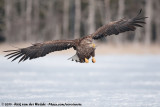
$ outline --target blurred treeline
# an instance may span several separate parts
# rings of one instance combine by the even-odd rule
[[[30,41],[34,42],[50,40],[61,39],[72,39],[81,37],[92,33],[99,27],[109,22],[110,21],[114,21],[124,17],[131,18],[137,15],[138,11],[142,8],[143,10],[142,15],[150,17],[146,21],[147,24],[144,27],[144,29],[137,29],[136,32],[129,32],[116,36],[111,36],[107,38],[108,42],[115,43],[123,43],[127,42],[147,44],[156,43],[160,43],[160,0],[0,0],[0,38],[5,39],[9,42],[21,42],[26,41],[26,42]]]

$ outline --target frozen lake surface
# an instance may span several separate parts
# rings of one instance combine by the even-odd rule
[[[102,56],[96,56],[97,63],[93,64],[92,65],[91,60],[89,64],[82,64],[73,62],[65,59],[71,56],[54,56],[50,55],[43,58],[40,58],[36,60],[28,61],[19,64],[16,62],[11,62],[2,56],[0,56],[0,103],[13,103],[17,102],[32,103],[57,103],[55,104],[64,103],[80,103],[84,107],[160,107],[160,56],[148,55],[143,56],[129,55],[120,56],[116,55]]]

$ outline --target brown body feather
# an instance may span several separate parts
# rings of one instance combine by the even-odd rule
[[[91,36],[87,36],[83,37],[80,41],[78,46],[77,47],[77,53],[76,53],[80,60],[80,62],[85,62],[84,58],[85,60],[85,58],[89,59],[92,55],[93,58],[95,54],[95,48],[91,47],[91,45],[93,42],[93,40]]]
[[[142,27],[142,24],[146,24],[145,23],[144,19],[147,17],[143,17],[140,15],[141,11],[141,9],[137,16],[133,18],[128,20],[122,19],[118,21],[112,22],[99,28],[96,32],[92,34],[79,39],[71,40],[58,40],[50,41],[42,43],[36,43],[29,47],[16,50],[12,50],[6,51],[4,52],[12,52],[8,54],[5,56],[10,57],[7,59],[14,58],[12,61],[16,60],[16,59],[20,58],[19,62],[24,61],[28,59],[32,59],[45,56],[45,55],[55,51],[59,51],[68,49],[73,47],[76,51],[76,55],[78,58],[78,60],[75,60],[82,63],[85,62],[85,58],[89,59],[92,55],[93,58],[95,55],[95,48],[90,46],[93,42],[93,40],[96,40],[113,34],[117,35],[120,33],[128,31],[133,31],[137,28],[135,27]]]

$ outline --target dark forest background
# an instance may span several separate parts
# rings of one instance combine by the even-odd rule
[[[112,43],[117,43],[122,44],[127,42],[132,43],[140,43],[149,45],[153,43],[160,43],[160,0],[0,0],[0,41],[12,42],[16,43],[25,41],[26,42],[36,42],[49,40],[62,39],[72,39],[81,37],[92,33],[99,27],[111,21],[114,21],[124,17],[129,18],[136,16],[140,9],[143,9],[142,15],[149,17],[146,21],[147,24],[144,27],[144,29],[137,29],[136,32],[129,32],[116,36],[111,36],[107,38],[107,42]]]

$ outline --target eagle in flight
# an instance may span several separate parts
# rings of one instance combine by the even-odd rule
[[[13,50],[3,51],[6,52],[11,52],[4,57],[8,57],[8,59],[13,58],[12,62],[13,61],[19,58],[20,58],[19,62],[24,61],[28,59],[32,59],[42,57],[52,52],[57,51],[65,50],[70,48],[74,48],[72,49],[76,50],[76,54],[70,58],[73,62],[74,61],[82,63],[88,63],[89,58],[93,57],[92,58],[92,62],[95,63],[96,61],[94,57],[95,57],[95,53],[96,45],[94,44],[94,40],[96,40],[101,39],[114,34],[117,35],[120,33],[122,33],[128,31],[135,31],[136,29],[136,27],[143,27],[142,24],[145,24],[145,19],[146,17],[141,16],[142,8],[134,18],[128,19],[128,20],[124,18],[117,21],[114,21],[102,26],[103,27],[98,28],[95,32],[91,34],[86,36],[79,39],[71,40],[55,40],[49,41],[42,43],[38,43],[34,44],[31,46],[26,48],[22,48],[17,50]]]

